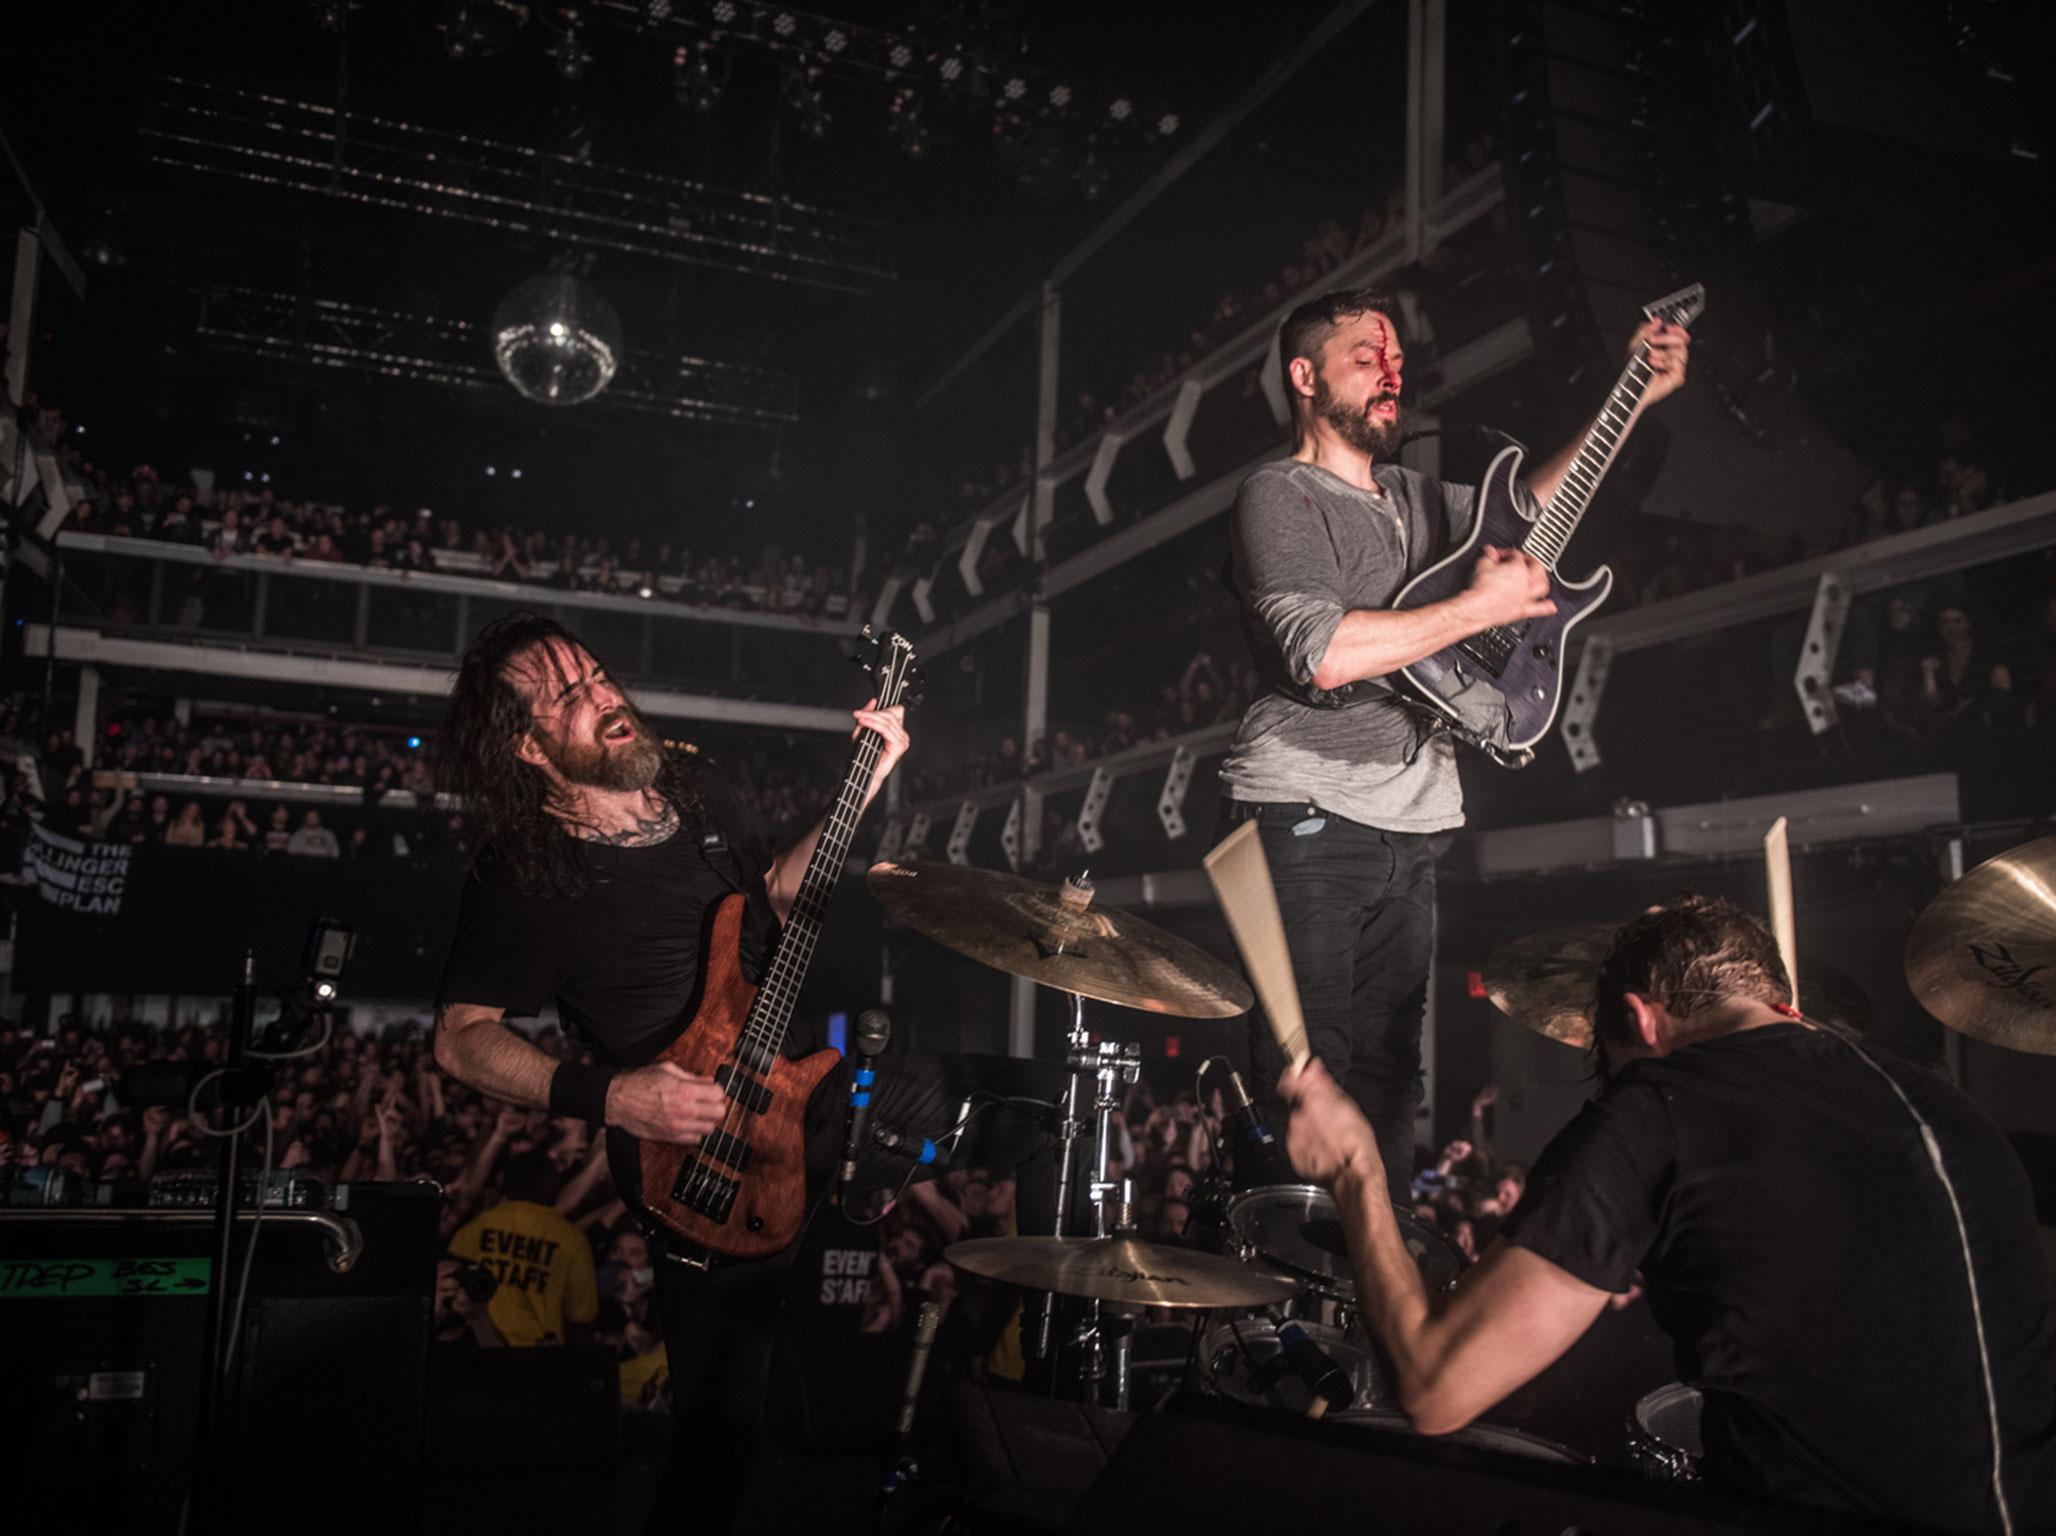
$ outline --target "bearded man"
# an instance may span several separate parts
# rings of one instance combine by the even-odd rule
[[[1232,516],[1233,580],[1263,690],[1248,708],[1222,769],[1222,835],[1243,820],[1257,821],[1283,915],[1312,1051],[1371,1121],[1395,1199],[1402,1199],[1412,1172],[1413,1122],[1421,1094],[1420,1033],[1433,937],[1434,873],[1429,837],[1463,824],[1461,794],[1451,736],[1395,692],[1390,675],[1484,629],[1553,613],[1546,568],[1524,550],[1484,547],[1463,593],[1407,612],[1388,607],[1409,580],[1443,559],[1470,530],[1474,490],[1428,478],[1394,462],[1402,437],[1403,350],[1392,298],[1369,289],[1336,290],[1294,308],[1280,328],[1280,357],[1295,430],[1291,456],[1261,466],[1241,486]],[[1629,342],[1649,345],[1652,375],[1636,414],[1683,385],[1689,336],[1682,328],[1651,320]],[[1251,1071],[1273,1123],[1283,1123],[1275,1086],[1286,1064],[1266,1023],[1250,1016]],[[1526,475],[1527,512],[1549,503],[1584,434]]]
[[[691,1019],[704,964],[703,933],[710,912],[731,892],[746,898],[740,957],[745,976],[758,979],[821,833],[820,824],[775,854],[749,816],[699,760],[666,749],[598,660],[572,633],[542,615],[515,613],[486,628],[465,654],[451,698],[443,751],[444,779],[482,835],[438,995],[435,1060],[451,1076],[499,1098],[606,1126],[614,1183],[632,1207],[641,1195],[637,1140],[696,1146],[723,1121],[729,1102],[716,1083],[655,1059]],[[674,1394],[674,1455],[648,1522],[652,1531],[729,1529],[755,1463],[786,1292],[783,1258],[698,1269],[665,1249],[663,1229],[652,1230],[659,1304]],[[810,1186],[833,1159],[847,1080],[832,1074],[815,1093],[807,1114]],[[596,1063],[560,1062],[503,1022],[554,1003],[568,1034],[591,1045]],[[909,744],[901,708],[856,710],[856,729],[874,731],[883,741],[864,799],[867,807]]]

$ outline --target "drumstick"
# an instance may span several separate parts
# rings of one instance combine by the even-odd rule
[[[1276,1041],[1295,1071],[1311,1056],[1282,920],[1256,822],[1243,822],[1204,857],[1203,863]]]
[[[1769,889],[1769,907],[1772,927],[1781,959],[1785,964],[1791,984],[1791,1007],[1800,1008],[1799,981],[1796,947],[1796,924],[1786,818],[1781,815],[1771,826],[1764,840]]]

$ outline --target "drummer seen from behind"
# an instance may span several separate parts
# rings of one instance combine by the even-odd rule
[[[1423,1434],[1454,1432],[1551,1365],[1641,1272],[1655,1320],[1673,1340],[1680,1380],[1703,1391],[1704,1479],[1716,1491],[1909,1520],[1955,1531],[2056,1530],[2056,1328],[2027,1175],[2005,1138],[1979,1107],[1936,1074],[1797,1016],[1775,942],[1764,924],[1727,901],[1687,896],[1620,928],[1596,980],[1594,1053],[1603,1088],[1544,1150],[1498,1240],[1450,1292],[1429,1296],[1398,1230],[1373,1129],[1317,1061],[1285,1073],[1289,1155],[1302,1176],[1333,1185],[1366,1318],[1405,1410]]]

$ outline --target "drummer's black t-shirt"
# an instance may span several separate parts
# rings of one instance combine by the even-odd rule
[[[1967,1230],[1998,1416],[2004,1484],[2016,1531],[2056,1529],[2056,1326],[2026,1172],[1997,1128],[1970,1099],[1933,1074],[1865,1046],[1889,1082],[1844,1040],[1794,1024],[1753,1029],[1628,1064],[1544,1151],[1504,1235],[1592,1285],[1620,1293],[1641,1270],[1655,1318],[1675,1342],[1680,1379],[1705,1391],[1705,1474],[1716,1487],[1967,1530],[1997,1529],[1992,1437],[1969,1280],[1951,1202],[1900,1089],[1932,1129]]]

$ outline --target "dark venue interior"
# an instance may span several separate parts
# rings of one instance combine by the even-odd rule
[[[8,305],[0,314],[0,1430],[10,1524],[104,1532],[447,1531],[574,1522],[590,1532],[1707,1531],[2056,1532],[2056,406],[2045,317],[2056,310],[2056,24],[2030,0],[1347,0],[1290,6],[827,0],[114,0],[0,14]]]

